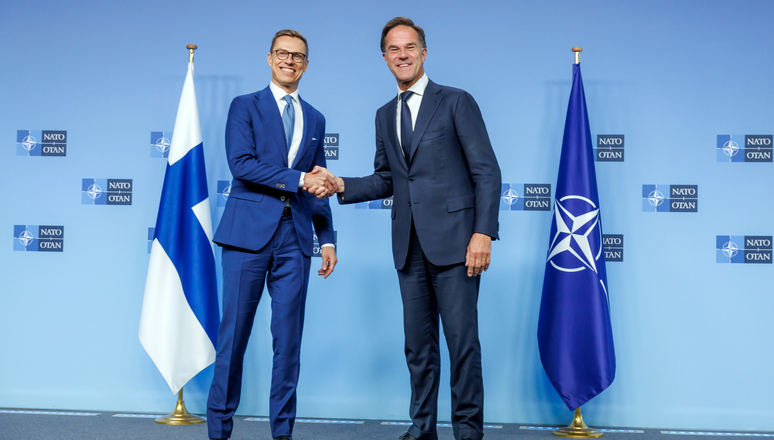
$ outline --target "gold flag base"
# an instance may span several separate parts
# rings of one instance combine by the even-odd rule
[[[183,400],[183,390],[181,389],[178,395],[178,399],[175,410],[171,414],[155,419],[155,423],[170,425],[190,425],[204,423],[205,419],[189,413],[186,409]]]
[[[573,421],[570,425],[552,432],[553,435],[561,437],[581,439],[594,438],[598,438],[603,436],[603,433],[588,427],[583,421],[580,408],[580,407],[576,409]]]

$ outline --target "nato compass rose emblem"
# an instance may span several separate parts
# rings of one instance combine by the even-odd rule
[[[102,195],[103,191],[100,187],[100,186],[95,183],[91,185],[87,189],[86,193],[90,199],[95,200],[96,200]]]
[[[597,264],[603,251],[601,230],[599,218],[599,209],[590,199],[572,194],[556,200],[554,211],[555,215],[553,231],[556,230],[551,242],[547,259],[554,268],[563,272],[577,272],[589,269],[599,274]]]
[[[519,195],[515,190],[511,189],[509,189],[504,192],[501,199],[508,205],[511,206],[517,202],[519,198]]]
[[[157,151],[163,155],[169,154],[168,153],[169,149],[171,145],[171,141],[164,136],[162,135],[161,137],[157,139],[154,145],[156,147]]]
[[[648,194],[647,200],[653,207],[657,207],[664,203],[665,197],[661,192],[656,189]]]
[[[34,237],[32,233],[25,229],[17,238],[23,247],[24,245],[25,249],[34,239]]]
[[[36,147],[37,143],[36,139],[33,136],[29,135],[24,137],[21,143],[23,149],[29,153],[31,151]]]
[[[727,241],[722,247],[722,253],[729,259],[735,256],[736,256],[739,251],[739,248],[737,244],[732,241]]]
[[[722,150],[726,156],[731,157],[735,156],[739,151],[740,149],[738,145],[735,141],[729,139],[729,140],[724,143],[722,147]]]

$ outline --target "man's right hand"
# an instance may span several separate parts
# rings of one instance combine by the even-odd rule
[[[304,179],[305,183],[303,189],[319,198],[330,197],[337,193],[344,193],[344,182],[342,178],[334,175],[328,170],[316,165],[312,172],[306,173]]]
[[[315,166],[313,170],[304,174],[304,184],[303,189],[316,196],[319,198],[329,197],[338,191],[336,178],[330,171],[323,167]]]

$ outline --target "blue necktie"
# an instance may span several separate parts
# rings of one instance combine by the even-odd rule
[[[292,102],[292,98],[290,95],[286,95],[284,99],[287,103],[283,111],[282,116],[282,120],[285,134],[287,151],[289,152],[293,137],[294,125],[295,114],[295,110]]]
[[[400,94],[400,98],[402,103],[401,112],[401,143],[406,160],[408,161],[413,133],[411,113],[406,101],[414,93],[410,91],[406,91]]]

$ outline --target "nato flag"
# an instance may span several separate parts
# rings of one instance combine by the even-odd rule
[[[612,383],[615,373],[615,357],[610,317],[599,205],[592,145],[579,63],[573,66],[573,83],[566,119],[548,254],[546,264],[538,328],[538,342],[542,364],[549,379],[569,409],[575,410],[607,388]]]

